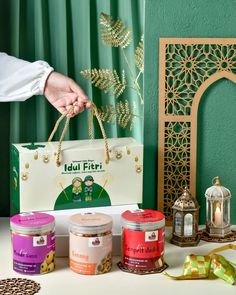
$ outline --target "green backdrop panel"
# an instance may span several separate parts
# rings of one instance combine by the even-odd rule
[[[145,147],[144,164],[144,206],[149,207],[156,208],[157,204],[157,168],[158,128],[158,92],[159,66],[158,62],[159,58],[159,38],[164,37],[193,37],[197,38],[204,37],[236,37],[236,2],[229,0],[206,1],[204,0],[183,0],[179,1],[173,0],[145,0],[145,67],[144,88],[145,106],[144,143]],[[229,128],[227,139],[230,143],[222,152],[216,154],[215,145],[210,139],[203,148],[204,152],[200,150],[198,159],[206,159],[208,153],[215,153],[215,162],[219,170],[223,165],[222,154],[225,153],[225,170],[221,172],[223,182],[234,194],[231,199],[236,198],[234,185],[236,177],[236,171],[230,163],[231,170],[227,172],[227,161],[235,161],[233,158],[235,154],[236,146],[234,139],[233,131],[236,127],[235,118],[229,115],[236,112],[235,103],[232,112],[224,118],[224,123],[225,127],[214,133],[214,136],[219,136]],[[206,167],[201,168],[198,162],[198,175],[201,175],[201,179],[198,178],[198,197],[201,196],[204,200],[204,191],[206,187],[210,186],[213,172],[211,174]],[[236,98],[236,88],[232,85],[228,87],[220,83],[221,86],[213,85],[210,91],[213,91],[214,87],[220,88],[221,96],[221,109],[226,109],[230,106],[225,106],[227,99],[232,97]],[[208,117],[208,122],[215,122],[215,113],[206,108],[206,112],[200,112],[199,119],[200,124],[205,124],[206,116]],[[235,200],[232,200],[233,206],[231,213],[232,222],[236,224]],[[205,134],[209,135],[213,129],[206,130],[212,126],[204,125]],[[202,207],[200,223],[205,223],[204,217],[205,211]],[[207,101],[203,103],[210,103],[211,95]],[[199,139],[200,145],[203,139]],[[218,100],[216,96],[216,105]],[[201,109],[205,106],[201,105]]]
[[[231,222],[235,224],[236,222],[236,137],[236,122],[235,118],[236,108],[236,84],[230,81],[224,79],[216,82],[207,89],[201,99],[199,108],[198,135],[197,177],[197,197],[201,206],[200,215],[200,219],[201,223],[204,223],[206,214],[205,215],[206,205],[204,196],[206,188],[212,185],[211,180],[217,175],[221,176],[222,184],[231,190],[232,197],[231,202]]]

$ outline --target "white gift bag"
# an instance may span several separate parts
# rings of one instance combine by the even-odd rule
[[[132,138],[122,138],[106,139],[100,119],[99,122],[104,138],[105,139],[65,141],[62,140],[69,123],[70,118],[67,118],[64,130],[59,142],[48,142],[21,144],[13,144],[11,150],[11,215],[20,212],[54,210],[82,208],[142,203],[143,163],[143,146]],[[64,116],[58,120],[51,137],[53,136],[58,126]]]

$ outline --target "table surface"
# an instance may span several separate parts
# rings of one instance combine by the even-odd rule
[[[18,277],[22,277],[32,279],[41,284],[41,288],[40,295],[73,295],[84,294],[88,295],[113,294],[111,295],[130,294],[140,295],[146,294],[151,295],[164,294],[171,295],[175,292],[183,294],[199,295],[202,292],[210,294],[219,295],[225,294],[230,295],[236,295],[236,286],[231,286],[220,279],[208,280],[195,280],[175,281],[161,274],[154,274],[141,276],[127,273],[120,271],[116,264],[119,260],[119,257],[114,257],[113,262],[113,268],[111,272],[103,275],[93,276],[80,275],[71,271],[68,266],[68,258],[56,258],[56,270],[49,274],[34,276],[23,276],[16,273],[12,270],[12,266],[11,243],[8,218],[0,218],[0,279]],[[165,259],[169,265],[168,272],[173,275],[180,275],[182,271],[182,266],[185,256],[189,254],[205,254],[214,248],[221,246],[223,244],[207,243],[202,240],[197,247],[191,248],[181,248],[173,245],[168,242],[170,235],[170,228],[166,228]],[[230,260],[236,262],[236,253],[232,250],[222,252],[225,257]]]

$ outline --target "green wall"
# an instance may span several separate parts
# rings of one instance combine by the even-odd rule
[[[202,210],[200,210],[200,220],[205,220],[205,202],[204,193],[207,187],[211,186],[211,181],[216,175],[220,175],[223,185],[230,189],[232,194],[231,207],[231,220],[235,225],[236,221],[236,122],[235,118],[236,108],[236,84],[230,81],[223,79],[210,86],[204,94],[201,100],[198,119],[198,141],[197,174],[197,196]]]
[[[157,0],[146,0],[145,4],[145,79],[144,83],[145,103],[145,122],[144,131],[145,155],[144,198],[146,207],[156,207],[157,183],[157,172],[158,122],[158,69],[158,60],[159,52],[158,50],[159,38],[164,37],[236,37],[236,1],[228,0],[207,1],[205,0]],[[199,110],[199,119],[197,173],[197,197],[202,207],[200,223],[205,223],[205,202],[204,193],[206,188],[211,185],[212,178],[218,174],[222,177],[222,183],[232,191],[232,198],[231,219],[232,223],[236,223],[236,123],[235,119],[236,109],[236,85],[229,81],[221,80],[210,87],[205,93],[202,98]]]
[[[158,108],[157,104],[158,82],[158,42],[160,37],[236,37],[236,1],[230,0],[217,0],[213,1],[199,0],[145,0],[145,7],[145,101],[145,123],[144,140],[145,144],[144,207],[156,208],[157,180],[157,160]],[[235,84],[223,80],[218,82],[207,90],[201,102],[199,120],[199,130],[203,130],[199,136],[198,167],[198,199],[203,201],[200,205],[204,206],[204,199],[201,199],[204,194],[205,188],[210,185],[211,180],[215,172],[221,175],[225,186],[231,189],[233,195],[232,200],[236,199],[236,190],[234,186],[236,177],[235,168],[235,157],[236,146],[234,133],[236,128],[234,122],[230,117],[236,109],[234,97]],[[1,144],[0,159],[1,167],[8,166],[8,154],[1,151],[8,150],[9,136],[9,104],[2,102],[0,110],[0,128]],[[9,5],[10,1],[0,0],[0,44],[1,50],[7,50],[9,46],[10,16]],[[0,182],[1,212],[8,212],[8,187],[3,184],[7,182],[8,173],[7,167]],[[220,128],[214,130],[220,114],[223,124],[218,124]],[[231,107],[225,104],[226,100],[235,105]],[[204,222],[204,208],[201,212],[203,224]],[[233,200],[232,214],[236,204]],[[236,214],[232,218],[236,224]],[[218,171],[212,168],[216,164]],[[220,136],[220,141],[214,142]],[[223,110],[221,115],[218,111]]]
[[[9,186],[7,185],[9,182],[9,140],[10,124],[9,126],[10,118],[9,120],[10,104],[8,103],[1,103],[0,110],[0,165],[2,168],[2,172],[0,178],[0,212],[5,212],[0,215],[1,217],[5,213],[6,216],[9,211]],[[9,48],[10,42],[9,32],[10,24],[10,11],[9,2],[4,0],[0,0],[0,47],[1,51],[6,51],[7,53]]]

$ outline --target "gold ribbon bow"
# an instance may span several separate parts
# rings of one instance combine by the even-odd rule
[[[205,255],[197,255],[191,254],[186,257],[183,266],[183,274],[179,276],[172,276],[167,273],[163,273],[167,276],[172,278],[176,280],[197,279],[204,279],[209,277],[210,273],[213,273],[215,276],[220,278],[232,285],[236,283],[236,273],[235,264],[231,262],[226,259],[221,255],[215,253],[226,250],[231,249],[236,250],[236,245],[230,244],[214,249]]]

